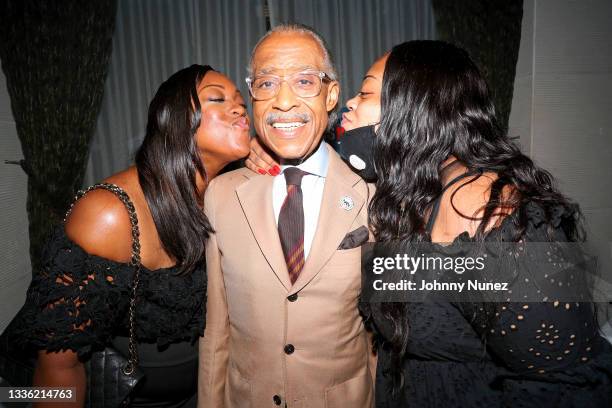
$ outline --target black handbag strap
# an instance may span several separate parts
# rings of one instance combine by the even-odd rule
[[[103,189],[112,192],[122,201],[126,208],[128,213],[131,225],[132,240],[131,257],[130,265],[134,267],[134,276],[129,307],[129,342],[128,347],[129,355],[127,364],[122,369],[124,374],[129,375],[133,373],[138,365],[138,360],[137,345],[135,337],[135,313],[137,289],[139,282],[141,267],[139,231],[138,220],[134,205],[126,192],[117,185],[109,183],[99,183],[91,186],[84,190],[78,191],[70,207],[66,213],[64,220],[65,222],[77,201],[91,191],[97,189]]]

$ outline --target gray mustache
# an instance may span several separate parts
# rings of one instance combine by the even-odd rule
[[[309,114],[305,113],[271,113],[266,116],[266,123],[269,125],[277,121],[287,121],[285,122],[296,121],[307,122],[311,119]]]

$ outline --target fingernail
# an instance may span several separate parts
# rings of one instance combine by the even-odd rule
[[[344,135],[345,131],[346,130],[342,127],[340,126],[336,128],[336,140],[340,140],[340,138]]]
[[[276,176],[277,174],[274,168],[270,168],[268,171],[268,173],[272,176]]]
[[[262,175],[265,175],[266,173],[266,171],[262,169],[258,169],[258,173]]]
[[[281,170],[280,167],[275,165],[273,168],[273,169],[276,174],[276,175],[280,174]]]

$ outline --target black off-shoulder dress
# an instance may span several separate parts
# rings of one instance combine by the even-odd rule
[[[481,314],[489,312],[471,303],[409,303],[407,317],[409,328],[407,354],[400,364],[405,384],[394,393],[393,356],[388,341],[394,334],[394,324],[380,311],[380,304],[361,304],[364,314],[369,316],[382,343],[379,347],[375,390],[377,408],[432,407],[531,407],[535,408],[556,407],[612,407],[612,347],[599,333],[592,303],[556,302],[551,299],[546,302],[496,304],[497,315],[491,320]],[[564,217],[574,216],[560,206],[547,215],[536,203],[527,203],[528,228],[523,237],[524,242],[550,242],[550,233],[562,241],[565,236],[561,226]],[[519,213],[515,212],[487,234],[486,241],[512,241],[516,231],[515,220]],[[455,239],[451,247],[474,241],[466,232]],[[478,322],[489,321],[485,326]]]
[[[128,312],[134,269],[129,265],[89,254],[67,237],[63,227],[57,227],[44,249],[42,272],[34,276],[27,293],[26,303],[4,334],[12,344],[19,344],[34,350],[45,349],[50,351],[71,350],[78,353],[79,358],[86,359],[91,352],[111,343],[127,356],[128,330]],[[176,276],[177,267],[149,270],[142,267],[138,289],[135,326],[138,344],[139,364],[145,375],[135,395],[132,407],[195,407],[197,395],[197,339],[204,333],[206,284],[204,268],[185,276]]]

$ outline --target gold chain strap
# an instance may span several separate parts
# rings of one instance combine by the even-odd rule
[[[130,265],[134,267],[134,276],[129,308],[129,342],[128,346],[129,356],[127,364],[122,369],[124,374],[129,375],[133,373],[138,363],[138,356],[135,335],[135,313],[137,290],[139,283],[140,272],[141,268],[140,247],[138,221],[134,205],[125,191],[115,184],[107,183],[98,183],[87,188],[87,189],[78,191],[64,218],[64,223],[72,211],[76,202],[86,194],[95,189],[104,189],[113,193],[123,202],[128,212],[131,224],[132,242],[132,251]]]

